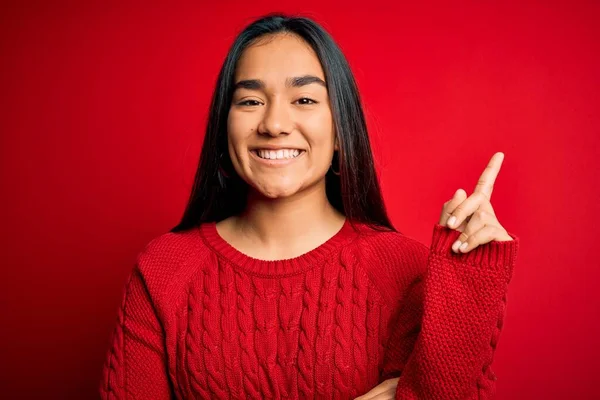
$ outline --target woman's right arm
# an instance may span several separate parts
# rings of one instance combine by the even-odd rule
[[[137,265],[131,273],[125,288],[118,314],[117,323],[112,335],[112,342],[104,364],[100,389],[101,399],[148,399],[159,400],[172,398],[167,371],[165,351],[164,330],[158,319],[152,302],[142,275]]]

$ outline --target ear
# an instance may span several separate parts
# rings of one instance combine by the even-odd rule
[[[334,151],[339,151],[339,142],[337,136],[335,137],[334,146]]]

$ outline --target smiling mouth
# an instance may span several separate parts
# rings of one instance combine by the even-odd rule
[[[258,158],[266,160],[288,160],[297,158],[305,152],[304,150],[294,149],[281,149],[277,150],[259,149],[255,149],[250,151],[255,154]]]

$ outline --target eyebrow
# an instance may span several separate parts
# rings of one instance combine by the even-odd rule
[[[326,82],[320,78],[316,76],[310,75],[303,75],[305,76],[287,78],[285,83],[286,87],[300,87],[315,83],[327,88]],[[234,90],[241,88],[252,90],[263,90],[266,86],[265,82],[259,79],[249,79],[247,80],[242,80],[236,83],[234,87]]]

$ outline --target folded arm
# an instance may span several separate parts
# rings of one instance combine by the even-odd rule
[[[104,363],[100,392],[101,398],[105,400],[112,399],[171,399],[171,393],[167,371],[165,356],[164,334],[139,268],[135,267],[131,274],[126,285],[118,315],[117,323],[112,335],[112,342]]]

